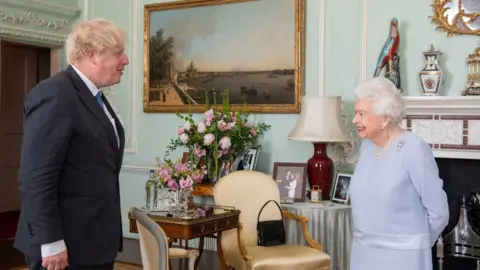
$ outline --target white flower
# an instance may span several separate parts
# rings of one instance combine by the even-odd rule
[[[183,144],[187,144],[189,140],[189,138],[188,134],[184,133],[180,135],[180,140],[181,140]]]
[[[207,133],[204,137],[204,145],[207,146],[211,145],[215,139],[215,136],[213,134],[209,133],[208,135]]]
[[[191,127],[191,123],[189,122],[185,122],[183,127],[185,127],[183,128],[187,131],[189,131]]]
[[[228,137],[227,136],[223,137],[219,142],[220,146],[221,149],[226,150],[230,148],[231,144],[231,139]]]
[[[206,126],[204,122],[200,122],[198,125],[198,132],[201,133],[205,132],[206,128]]]

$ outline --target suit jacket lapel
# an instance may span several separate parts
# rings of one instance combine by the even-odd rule
[[[116,150],[118,149],[118,145],[117,140],[114,129],[110,121],[105,113],[99,105],[89,89],[79,76],[70,65],[66,70],[66,74],[70,77],[74,86],[78,90],[78,94],[80,98],[85,105],[90,111],[100,122],[108,135],[109,141],[111,146]]]

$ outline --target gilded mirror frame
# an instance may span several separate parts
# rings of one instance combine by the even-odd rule
[[[163,98],[158,101],[150,97],[151,88],[150,85],[150,45],[151,31],[150,27],[151,15],[153,12],[164,11],[211,6],[236,3],[242,3],[253,2],[262,0],[184,0],[180,1],[144,5],[144,50],[143,55],[144,59],[143,94],[143,110],[147,113],[182,113],[189,112],[196,113],[205,111],[206,105],[197,103],[192,105],[186,104],[184,100],[192,100],[188,94],[184,95],[185,91],[179,93],[176,87],[173,88],[177,93],[183,104],[171,105],[165,105],[167,102],[165,96],[173,91],[171,90],[164,90],[155,88],[155,91],[164,91],[159,94]],[[304,93],[305,77],[305,0],[294,0],[294,27],[295,31],[292,35],[294,46],[291,52],[294,56],[294,66],[293,71],[290,75],[294,74],[293,79],[289,79],[288,83],[294,99],[292,104],[291,98],[288,102],[274,104],[248,104],[248,111],[251,113],[278,113],[282,114],[293,113],[299,113],[301,105],[301,97]],[[232,110],[238,110],[245,107],[245,104],[236,103],[231,105]],[[270,95],[266,89],[262,95],[265,99]],[[249,91],[257,86],[248,86]],[[219,104],[222,98],[218,97]],[[188,68],[186,68],[184,72],[188,72]],[[173,72],[172,67],[169,72]],[[162,85],[168,87],[168,84]],[[242,89],[241,96],[244,93]]]
[[[453,0],[433,0],[433,4],[431,6],[433,9],[434,15],[429,17],[433,23],[437,25],[436,29],[437,31],[446,32],[448,37],[452,37],[454,35],[480,35],[480,29],[471,29],[467,23],[470,23],[476,20],[480,20],[480,12],[467,13],[463,9],[458,12],[452,20],[452,22],[449,22],[449,18],[447,13],[450,11],[450,7],[447,6],[447,4],[454,3]],[[459,8],[462,7],[463,0],[455,0],[458,4]],[[458,21],[461,25],[457,25],[454,21]],[[469,21],[462,20],[467,17]]]

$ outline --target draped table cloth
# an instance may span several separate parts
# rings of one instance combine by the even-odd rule
[[[305,216],[309,220],[307,224],[308,229],[313,238],[323,246],[324,251],[330,255],[331,259],[331,270],[349,270],[349,264],[350,254],[353,235],[353,228],[351,212],[351,208],[349,205],[335,204],[332,206],[325,206],[323,203],[297,202],[293,204],[282,204],[281,207],[285,210],[301,216]],[[293,243],[307,245],[299,223],[293,220],[285,220],[286,237],[287,243]]]

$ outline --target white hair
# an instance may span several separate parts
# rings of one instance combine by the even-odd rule
[[[81,58],[86,57],[89,51],[92,51],[96,53],[102,53],[107,50],[119,49],[123,49],[125,38],[125,34],[123,30],[108,20],[101,18],[99,19],[94,19],[80,23],[68,36],[65,43],[65,50],[68,64],[71,64]]]
[[[391,81],[384,77],[375,77],[371,79],[363,81],[355,87],[354,94],[356,99],[364,100],[372,103],[375,115],[384,116],[391,118],[394,124],[399,124],[405,114],[406,104],[402,95]]]

